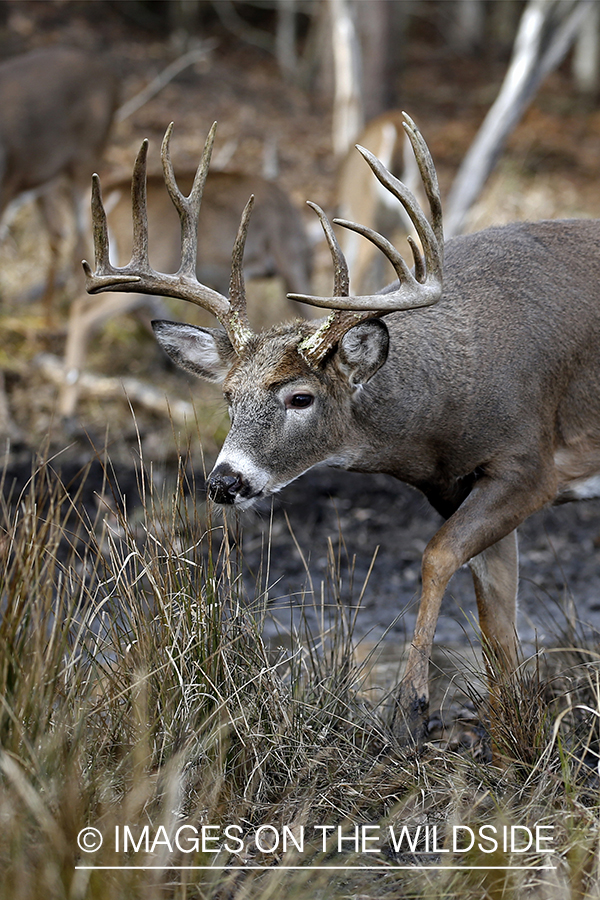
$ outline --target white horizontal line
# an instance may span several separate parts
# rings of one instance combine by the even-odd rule
[[[263,870],[369,870],[382,872],[392,870],[454,870],[517,871],[529,871],[554,870],[558,867],[552,865],[540,866],[491,866],[431,865],[385,865],[374,866],[360,865],[356,866],[316,865],[300,865],[296,866],[286,865],[231,865],[217,866],[171,865],[170,864],[158,866],[147,865],[137,866],[93,866],[77,865],[74,869],[89,870],[220,870],[250,870],[254,869]]]

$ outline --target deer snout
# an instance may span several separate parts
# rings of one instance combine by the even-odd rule
[[[213,470],[208,479],[207,485],[209,497],[215,502],[221,504],[233,504],[236,498],[244,486],[244,480],[240,474],[224,466],[219,466]]]

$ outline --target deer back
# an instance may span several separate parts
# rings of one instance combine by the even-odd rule
[[[9,59],[0,64],[0,212],[20,193],[37,188],[60,175],[65,175],[82,185],[87,183],[90,171],[98,167],[117,102],[117,82],[111,67],[98,57],[73,48],[55,46],[38,50]]]

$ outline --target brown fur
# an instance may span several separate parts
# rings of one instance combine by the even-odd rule
[[[91,172],[98,168],[117,104],[117,80],[112,66],[99,56],[68,47],[52,46],[10,58],[0,64],[0,214],[21,193],[41,188],[59,177],[66,179],[71,192],[78,232],[78,242],[73,254],[78,267],[84,252],[81,205]],[[53,257],[45,295],[48,303],[52,291],[60,237],[53,195],[41,194],[38,201],[49,233]]]

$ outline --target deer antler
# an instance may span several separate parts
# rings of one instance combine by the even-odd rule
[[[248,321],[242,264],[247,231],[254,198],[250,198],[243,212],[233,251],[229,298],[200,283],[196,276],[196,269],[199,213],[216,133],[216,122],[210,129],[190,193],[186,198],[177,186],[170,154],[170,140],[173,127],[172,122],[166,131],[161,150],[161,157],[166,188],[180,218],[182,241],[181,266],[176,274],[167,274],[154,271],[150,265],[148,253],[148,233],[146,191],[146,164],[148,141],[143,142],[135,162],[132,181],[133,244],[131,260],[126,266],[117,267],[110,264],[108,229],[98,176],[94,175],[92,181],[92,211],[96,269],[93,273],[87,261],[83,262],[88,293],[107,291],[136,292],[161,295],[189,301],[211,312],[224,327],[235,350],[239,354],[252,334]]]
[[[411,191],[388,171],[376,157],[363,147],[357,147],[380,182],[402,203],[415,227],[423,248],[423,257],[412,237],[408,238],[414,256],[414,275],[401,255],[386,238],[368,227],[341,219],[333,219],[334,223],[357,232],[375,244],[387,257],[397,273],[399,284],[395,289],[374,295],[350,296],[349,291],[346,261],[325,215],[315,204],[309,204],[318,214],[331,251],[335,274],[333,297],[319,297],[288,293],[288,298],[316,306],[335,310],[312,334],[301,342],[299,349],[307,362],[318,366],[347,330],[368,318],[380,317],[394,311],[413,309],[438,303],[442,292],[443,244],[442,210],[437,177],[429,150],[415,123],[404,112],[404,126],[414,151],[431,210],[431,226]]]

